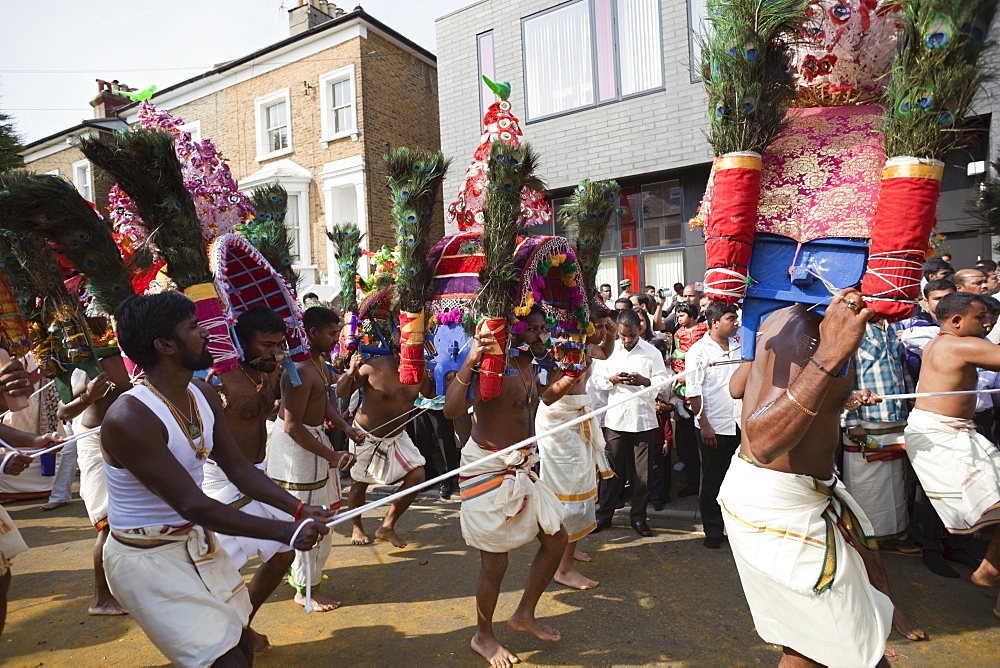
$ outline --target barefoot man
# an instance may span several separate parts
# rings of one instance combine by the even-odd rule
[[[567,545],[553,580],[568,587],[585,590],[597,587],[600,583],[583,575],[575,566],[574,560],[590,561],[590,556],[577,549],[577,542],[596,528],[597,475],[604,477],[612,475],[605,452],[605,442],[598,419],[594,417],[552,437],[539,438],[540,479],[553,490],[566,509],[563,525],[568,535]],[[573,375],[557,373],[542,394],[535,421],[536,433],[542,433],[590,411],[592,402],[586,388],[593,369],[592,359],[606,359],[614,351],[615,337],[608,332],[611,314],[603,310],[592,315],[594,334],[587,339],[588,365],[586,369]]]
[[[288,374],[281,377],[281,405],[267,444],[266,472],[275,482],[303,503],[323,506],[335,510],[341,507],[340,471],[349,469],[356,459],[352,453],[334,451],[325,430],[327,420],[344,431],[351,440],[360,440],[360,434],[346,423],[340,413],[329,401],[329,389],[332,381],[331,372],[322,354],[334,348],[340,328],[340,318],[326,307],[315,306],[306,310],[302,318],[312,358],[296,365],[302,383],[294,387]],[[311,559],[311,592],[313,610],[322,612],[335,609],[341,604],[317,590],[322,581],[322,569],[331,550],[331,536],[327,534],[316,548],[305,555],[296,553],[288,583],[297,590],[295,601],[305,607],[306,570],[305,559]]]
[[[422,390],[433,396],[433,377],[428,375],[421,385],[406,385],[399,381],[399,350],[395,347],[391,353],[364,360],[360,351],[353,354],[347,371],[337,382],[337,396],[345,399],[360,389],[363,398],[355,416],[354,426],[363,436],[363,440],[350,446],[357,459],[351,470],[352,483],[348,498],[350,509],[364,505],[366,492],[369,484],[390,485],[402,480],[400,492],[424,481],[424,459],[404,429],[413,412],[414,402]],[[374,537],[387,541],[397,548],[405,547],[408,543],[400,538],[393,527],[415,498],[416,493],[393,501]],[[363,545],[370,543],[359,516],[353,519],[352,544]]]
[[[917,398],[905,432],[906,452],[928,498],[949,532],[961,535],[970,534],[992,524],[1000,524],[1000,451],[988,440],[977,433],[972,419],[976,408],[976,394]],[[973,293],[957,292],[946,296],[938,302],[936,314],[940,325],[940,333],[924,348],[918,386],[918,392],[942,392],[977,389],[977,367],[1000,372],[1000,347],[984,339],[987,332],[986,323],[990,320],[987,298]],[[971,578],[973,583],[985,587],[1000,587],[1000,530],[994,529],[985,557]],[[993,609],[996,616],[1000,618],[1000,596]]]
[[[520,659],[498,643],[493,629],[493,617],[508,559],[507,553],[538,538],[541,544],[533,562],[519,605],[507,623],[512,630],[532,633],[542,640],[559,641],[561,633],[535,620],[535,608],[542,593],[551,580],[566,549],[567,535],[561,524],[565,511],[551,490],[536,480],[530,469],[538,460],[535,446],[528,446],[503,457],[491,459],[468,471],[460,480],[462,502],[461,523],[463,537],[470,546],[480,550],[481,568],[476,590],[477,612],[477,629],[470,646],[494,667],[508,667]],[[539,398],[530,357],[521,354],[508,359],[514,375],[504,375],[501,395],[487,402],[482,402],[477,383],[473,385],[475,371],[484,354],[496,345],[495,337],[488,335],[477,335],[463,364],[447,390],[444,411],[445,417],[455,420],[473,406],[473,424],[471,437],[462,452],[462,465],[468,465],[532,435],[534,406]],[[527,327],[514,336],[514,345],[535,343],[543,331],[544,317],[539,309],[522,318]],[[471,385],[473,398],[466,399]]]
[[[245,583],[213,532],[279,542],[309,551],[329,530],[325,525],[335,513],[315,506],[308,506],[278,487],[241,454],[226,423],[220,397],[208,384],[192,380],[193,371],[210,367],[213,358],[208,350],[208,332],[197,321],[194,304],[181,293],[170,292],[127,298],[116,311],[118,341],[127,355],[144,369],[147,379],[124,394],[108,411],[101,430],[108,492],[111,536],[105,547],[105,565],[112,590],[150,639],[171,662],[183,666],[250,666],[253,658],[248,622],[252,607]],[[206,496],[202,491],[203,465],[211,456],[226,476],[245,496],[296,517],[300,521],[282,521],[252,516]]]
[[[894,613],[884,569],[868,519],[834,474],[834,454],[838,445],[840,415],[851,392],[851,378],[841,371],[859,345],[871,313],[856,290],[847,290],[835,297],[823,318],[799,304],[775,312],[765,320],[759,334],[755,360],[740,367],[730,382],[732,397],[743,399],[741,445],[727,473],[718,497],[732,550],[757,631],[764,641],[783,646],[782,666],[841,665],[858,666],[885,665],[884,652],[892,618],[898,630],[913,639],[924,637],[898,613]],[[851,395],[850,410],[870,400],[870,393]]]
[[[245,312],[236,321],[235,332],[244,353],[237,370],[210,378],[223,403],[225,419],[241,453],[248,462],[263,471],[267,439],[266,422],[274,412],[279,361],[277,356],[284,353],[286,327],[282,318],[272,310],[261,307]],[[263,603],[273,593],[292,565],[294,554],[290,546],[279,542],[239,536],[219,535],[219,541],[237,569],[242,568],[251,557],[257,556],[262,563],[247,587],[252,606],[251,621]],[[203,491],[211,498],[259,518],[288,521],[293,518],[242,493],[213,459],[208,459],[204,467]],[[271,650],[267,637],[252,630],[255,651],[263,652]]]

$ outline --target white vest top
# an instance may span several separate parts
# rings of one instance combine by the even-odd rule
[[[112,530],[128,530],[154,525],[165,525],[178,526],[187,523],[173,508],[146,487],[127,469],[114,467],[104,461],[109,499],[108,521]],[[166,404],[144,385],[137,385],[125,393],[137,399],[149,408],[165,427],[168,435],[167,446],[171,453],[192,478],[196,486],[201,488],[203,480],[203,466],[206,460],[199,460],[184,431]],[[211,451],[213,447],[214,414],[202,391],[192,383],[187,386],[194,396],[201,419],[203,446]],[[196,439],[195,444],[201,444],[201,439]]]

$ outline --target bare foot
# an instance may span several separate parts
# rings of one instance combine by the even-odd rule
[[[370,543],[370,540],[361,527],[354,526],[352,530],[352,535],[351,542],[355,545],[366,545]]]
[[[272,651],[273,647],[270,645],[268,637],[255,631],[251,628],[249,628],[253,641],[253,651],[256,653],[266,653]]]
[[[513,616],[507,620],[508,627],[512,630],[523,632],[532,633],[541,640],[550,641],[557,641],[561,640],[561,634],[556,630],[546,625],[542,624],[532,617],[529,618]]]
[[[576,589],[583,590],[589,590],[598,586],[600,582],[588,578],[574,568],[566,572],[557,571],[553,576],[553,580],[560,584]]]
[[[573,558],[574,560],[587,563],[593,561],[590,555],[582,551],[578,548],[575,548]]]
[[[404,540],[400,538],[393,528],[381,527],[375,532],[376,539],[385,540],[391,543],[394,547],[399,548],[406,547],[408,543]]]
[[[322,612],[331,611],[339,607],[341,603],[330,598],[318,592],[313,591],[311,597],[313,609],[314,612]],[[305,595],[297,592],[294,598],[295,602],[304,607],[306,603]]]
[[[995,587],[1000,586],[1000,573],[988,560],[984,559],[981,563],[977,570],[973,572],[970,579],[973,584],[984,587]]]
[[[115,598],[111,597],[102,601],[94,601],[88,609],[88,614],[94,616],[114,616],[127,614],[127,611],[119,604]]]
[[[916,627],[902,612],[897,606],[894,610],[892,623],[895,630],[906,637],[910,640],[915,641],[926,640],[926,636],[925,632]]]
[[[70,502],[51,502],[43,505],[39,507],[39,511],[49,511],[64,506],[69,505]]]
[[[477,653],[484,657],[494,668],[507,668],[515,664],[521,662],[519,658],[508,650],[499,644],[496,638],[492,637],[485,639],[480,639],[478,632],[473,637],[470,644],[471,648]]]

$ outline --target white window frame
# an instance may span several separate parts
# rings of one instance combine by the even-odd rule
[[[351,64],[347,66],[321,75],[319,79],[321,112],[321,142],[330,142],[348,137],[355,139],[358,132],[357,98],[355,65]],[[333,85],[344,81],[350,81],[350,93],[351,101],[350,105],[352,121],[351,127],[339,131],[335,130],[335,116],[333,106]]]
[[[180,124],[177,129],[182,132],[187,132],[191,134],[192,141],[197,142],[202,142],[201,128],[201,124],[200,120]]]
[[[255,107],[257,150],[256,162],[260,162],[287,155],[294,151],[293,136],[290,88],[285,88],[271,94],[255,99]],[[265,119],[265,109],[277,102],[284,102],[286,106],[287,130],[288,146],[276,151],[270,151],[267,139],[267,131]]]
[[[85,159],[73,163],[72,168],[72,175],[74,185],[80,194],[88,201],[93,201],[93,180],[91,163]],[[83,175],[81,179],[81,172]]]
[[[60,176],[60,170],[57,168],[44,173],[47,175],[58,177]]]

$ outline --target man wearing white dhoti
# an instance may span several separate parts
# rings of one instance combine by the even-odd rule
[[[228,665],[252,664],[251,639],[247,625],[252,606],[245,585],[227,553],[220,547],[214,531],[280,542],[309,551],[329,530],[326,524],[334,513],[316,506],[305,506],[273,483],[242,456],[223,418],[223,405],[216,392],[204,382],[192,382],[193,371],[211,366],[207,331],[198,324],[193,303],[180,293],[170,292],[144,297],[130,297],[116,310],[118,340],[126,354],[146,371],[146,381],[125,393],[108,411],[101,430],[109,503],[108,519],[112,537],[104,547],[105,566],[111,590],[156,646],[172,662],[182,666],[208,666],[220,660]],[[210,455],[229,480],[245,495],[302,520],[291,522],[255,517],[207,497],[202,491],[203,465]]]
[[[895,615],[884,567],[865,515],[833,475],[833,456],[838,444],[840,414],[851,391],[848,378],[840,373],[859,343],[873,311],[864,307],[859,292],[850,289],[836,295],[823,318],[799,304],[774,312],[763,322],[758,335],[755,360],[742,365],[730,382],[731,396],[742,399],[742,442],[718,495],[725,527],[758,634],[767,642],[784,646],[781,665],[885,666],[883,654],[892,619],[898,629],[913,640],[924,636],[897,611]],[[868,394],[854,393],[846,406],[852,409],[872,400]]]
[[[535,619],[535,609],[542,592],[552,579],[567,545],[567,535],[561,524],[565,511],[551,490],[536,479],[531,468],[538,459],[534,447],[525,447],[501,457],[482,461],[491,454],[526,439],[532,434],[534,406],[539,396],[531,359],[525,355],[510,357],[509,366],[517,375],[504,375],[501,394],[487,402],[482,402],[478,383],[474,384],[474,371],[484,354],[494,349],[497,341],[491,333],[479,333],[471,344],[469,353],[447,390],[444,409],[445,417],[455,419],[473,407],[473,427],[471,437],[462,450],[462,466],[478,463],[460,478],[462,503],[461,524],[463,537],[470,546],[480,551],[481,569],[476,591],[477,629],[470,646],[494,666],[509,666],[519,659],[499,643],[493,629],[493,617],[508,560],[507,552],[538,538],[540,545],[518,606],[507,622],[510,629],[532,633],[542,640],[558,641],[561,633]],[[539,340],[546,320],[539,308],[520,319],[512,345],[532,344]]]
[[[976,406],[976,394],[918,397],[905,432],[906,452],[928,498],[949,532],[955,534],[967,534],[1000,522],[1000,451],[976,431],[972,420]],[[940,299],[936,310],[941,332],[924,348],[918,386],[920,393],[976,390],[979,368],[1000,372],[1000,347],[984,339],[990,319],[988,299],[975,293],[957,292]],[[988,587],[1000,585],[1000,530],[995,529],[985,557],[970,579],[974,584]],[[1000,617],[1000,595],[994,607],[994,614]]]

